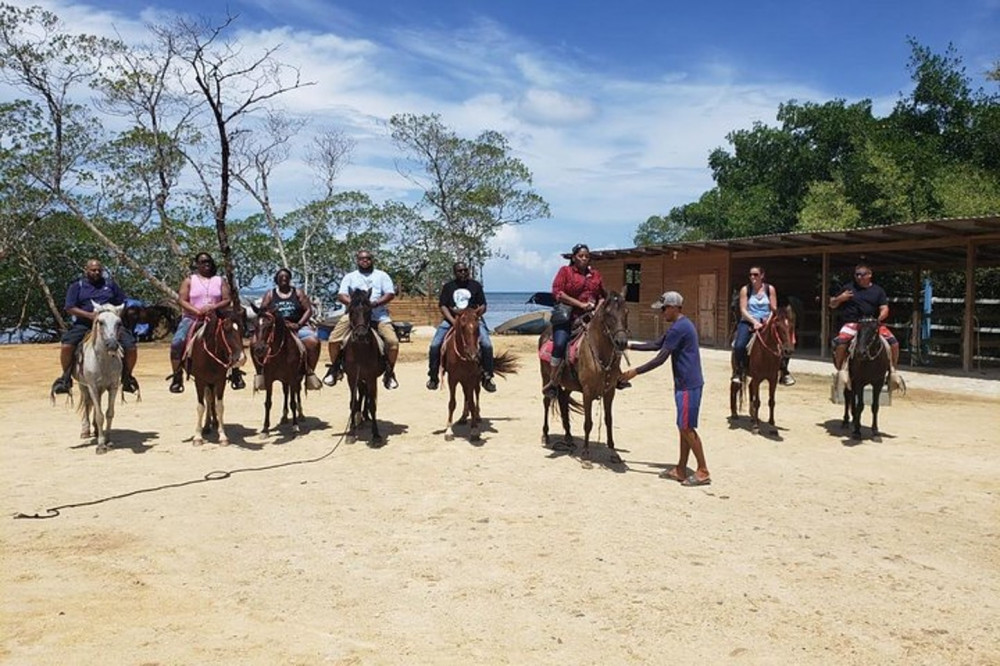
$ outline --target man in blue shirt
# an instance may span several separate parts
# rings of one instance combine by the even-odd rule
[[[692,321],[681,313],[683,298],[677,291],[667,291],[651,307],[660,310],[668,323],[672,324],[665,334],[656,343],[629,343],[629,349],[640,351],[658,351],[657,356],[641,366],[629,369],[622,373],[620,381],[627,382],[662,365],[670,357],[674,379],[674,394],[677,411],[677,425],[680,437],[680,455],[678,465],[661,473],[660,477],[681,482],[685,486],[699,486],[711,484],[711,478],[705,459],[702,442],[696,430],[704,381],[701,365],[697,331]],[[688,457],[693,451],[698,469],[690,475],[686,475]]]
[[[65,311],[73,317],[73,323],[61,338],[60,359],[63,374],[52,384],[52,394],[62,394],[69,393],[72,386],[71,372],[77,346],[90,331],[94,320],[94,303],[99,304],[122,305],[127,298],[119,285],[104,276],[102,263],[95,259],[90,259],[85,266],[83,277],[71,283],[67,291],[65,302]],[[123,326],[119,332],[119,340],[124,351],[124,358],[122,376],[122,390],[131,393],[137,392],[139,386],[132,374],[137,358],[136,343],[132,333]]]

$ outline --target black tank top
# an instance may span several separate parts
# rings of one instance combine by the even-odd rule
[[[298,297],[297,290],[293,289],[291,295],[286,298],[282,298],[278,293],[277,287],[272,292],[271,307],[287,321],[297,322],[301,319],[304,309]]]

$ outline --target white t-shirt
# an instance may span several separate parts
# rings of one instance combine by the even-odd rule
[[[385,294],[395,293],[394,286],[388,274],[378,269],[373,269],[370,274],[363,274],[358,269],[345,275],[340,284],[339,293],[349,296],[350,292],[358,289],[365,290],[371,290],[370,302],[374,303]],[[384,305],[373,308],[371,317],[373,321],[381,323],[391,321],[387,307]]]

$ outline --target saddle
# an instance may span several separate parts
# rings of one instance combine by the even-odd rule
[[[589,316],[586,320],[582,317],[576,320],[573,327],[570,340],[567,346],[567,359],[571,367],[575,367],[579,354],[579,350],[582,342],[583,334],[589,326]],[[538,353],[539,359],[547,363],[551,362],[553,346],[553,342],[550,337],[539,349]]]

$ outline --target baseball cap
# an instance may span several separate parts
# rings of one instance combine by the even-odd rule
[[[677,291],[667,291],[662,294],[651,306],[652,309],[662,309],[667,306],[672,306],[681,307],[683,302],[683,297]]]

